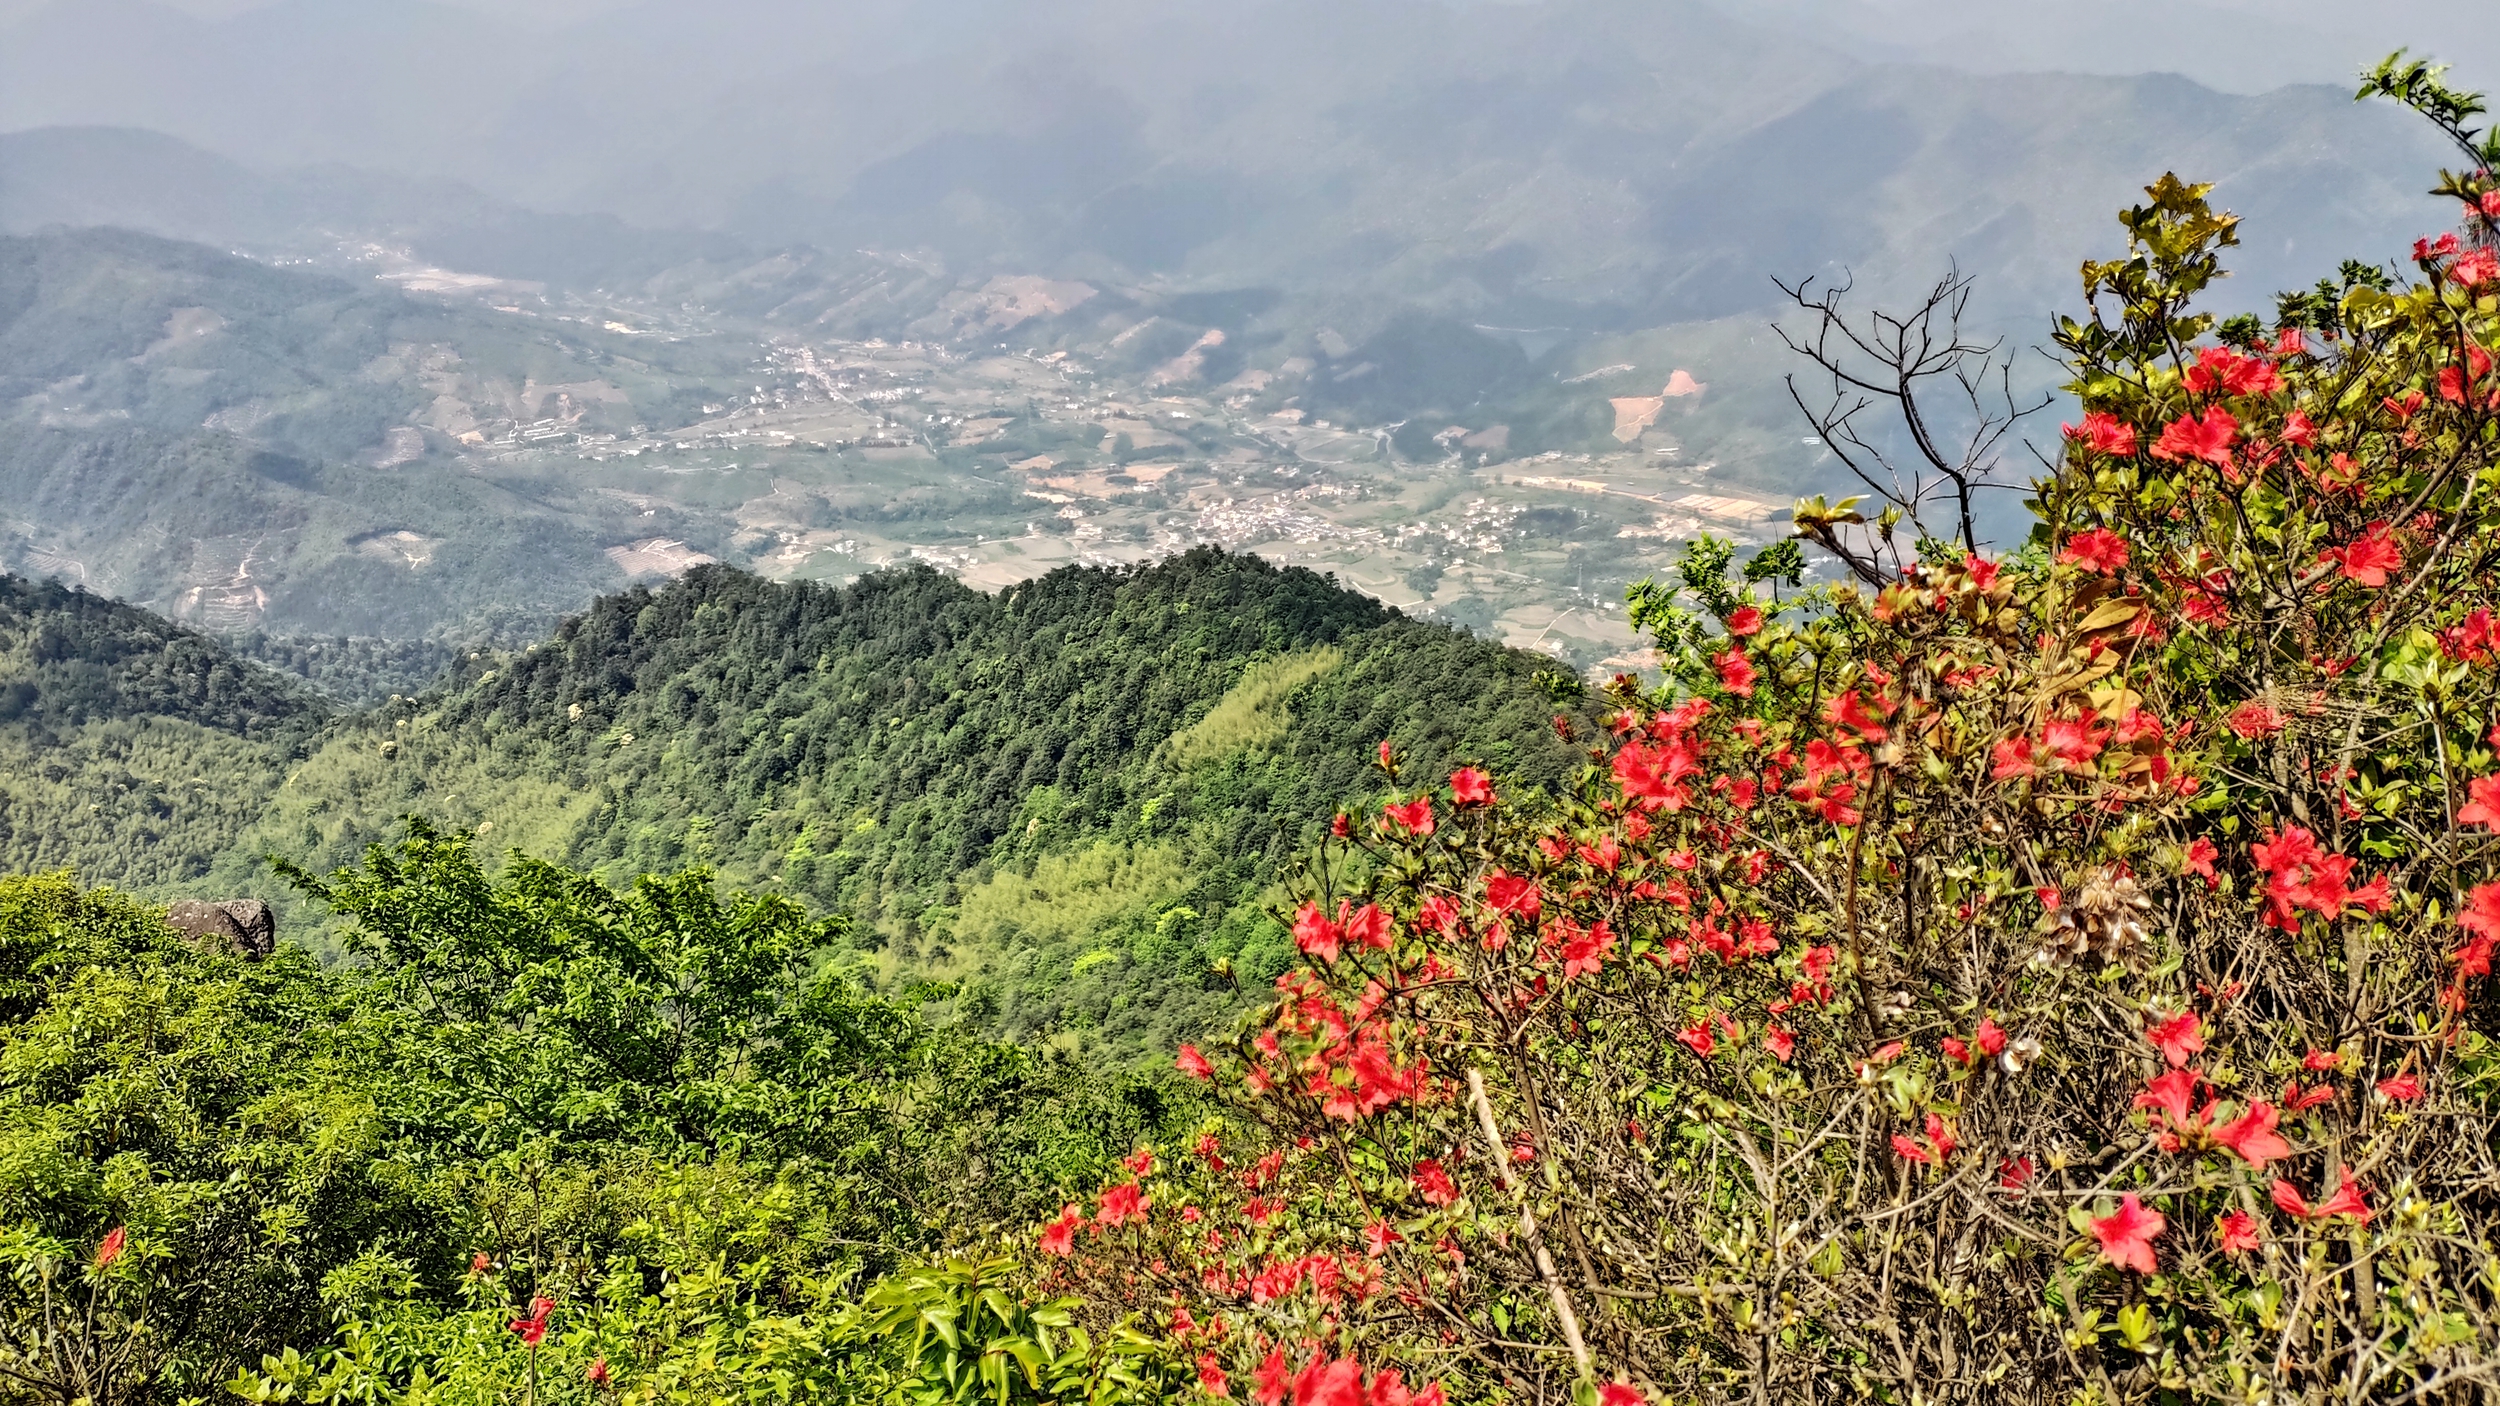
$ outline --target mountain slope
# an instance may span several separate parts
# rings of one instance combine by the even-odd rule
[[[242,848],[339,863],[416,810],[617,878],[704,859],[737,883],[776,887],[861,916],[897,971],[971,976],[1009,1030],[1098,1030],[1122,1044],[1199,1025],[1233,1004],[1219,961],[1256,986],[1283,968],[1282,935],[1259,914],[1265,890],[1320,838],[1335,804],[1379,788],[1371,746],[1394,737],[1428,778],[1463,760],[1491,761],[1526,784],[1559,785],[1572,759],[1543,723],[1550,709],[1528,675],[1546,660],[1402,617],[1311,574],[1202,548],[1140,572],[1067,569],[991,597],[925,569],[875,574],[847,587],[767,583],[726,569],[701,568],[670,589],[608,597],[541,647],[464,667],[448,694],[369,714],[340,729],[280,790]]]
[[[457,458],[461,437],[561,414],[567,433],[681,422],[747,359],[718,345],[621,338],[590,325],[417,300],[396,291],[119,230],[87,229],[0,240],[0,567],[78,582],[211,627],[419,637],[450,622],[490,622],[500,613],[547,620],[626,580],[604,549],[678,525],[609,494],[474,471]]]
[[[1284,968],[1289,947],[1262,907],[1324,834],[1335,806],[1385,787],[1371,749],[1394,738],[1415,786],[1480,761],[1517,787],[1563,785],[1576,759],[1549,728],[1537,657],[1406,618],[1312,573],[1203,548],[1138,571],[1068,568],[992,597],[923,568],[873,574],[847,587],[773,583],[723,568],[700,568],[672,587],[610,595],[532,649],[467,657],[435,692],[326,722],[305,693],[192,632],[155,622],[162,662],[264,689],[255,713],[208,689],[196,711],[127,683],[78,693],[79,670],[152,678],[107,639],[62,662],[62,644],[0,649],[0,695],[26,700],[0,737],[15,779],[0,784],[0,870],[73,864],[85,877],[161,893],[276,894],[260,857],[275,854],[319,870],[351,861],[412,813],[479,830],[488,849],[510,845],[623,879],[702,861],[727,878],[854,914],[894,975],[964,977],[972,1005],[1005,1029],[1132,1049],[1205,1027]],[[61,623],[99,606],[69,591],[16,585],[27,640],[98,641]],[[74,728],[46,724],[87,695],[128,701],[90,707]]]
[[[304,685],[243,659],[216,641],[141,610],[77,590],[0,575],[0,855],[11,872],[71,867],[130,886],[158,889],[204,879],[215,856],[263,812],[288,767],[328,721],[329,711]]]

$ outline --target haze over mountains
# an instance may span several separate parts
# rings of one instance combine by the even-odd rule
[[[2027,306],[2064,292],[2074,260],[2106,239],[2100,217],[2167,165],[2213,177],[2260,229],[2243,278],[2268,287],[2414,230],[2431,142],[2399,113],[2355,110],[2331,87],[2234,98],[2155,73],[2239,54],[2220,81],[2332,80],[2410,37],[2402,11],[2382,27],[2325,6],[2261,16],[2224,6],[2164,6],[2157,25],[2123,6],[2005,8],[1861,3],[1748,7],[1596,0],[1519,4],[1272,0],[1240,5],[934,3],[615,5],[566,24],[435,4],[294,0],[210,19],[135,0],[36,8],[0,32],[0,130],[70,125],[150,128],[261,170],[259,178],[141,146],[80,155],[74,176],[38,155],[13,157],[7,224],[120,212],[172,236],[265,235],[272,223],[411,231],[519,277],[617,273],[595,236],[580,268],[454,236],[516,219],[504,206],[726,235],[759,252],[792,243],[910,253],[952,269],[1148,279],[1195,287],[1277,286],[1290,295],[1467,308],[1500,325],[1640,326],[1764,307],[1767,274],[1845,263],[1872,274],[1926,277],[1948,256],[1990,277],[1990,296]],[[152,213],[105,194],[137,164],[171,191]],[[2129,68],[2139,76],[2032,78],[2002,69]]]
[[[777,575],[841,577],[913,557],[994,587],[1064,562],[1137,562],[1206,539],[1332,570],[1383,599],[1595,666],[1631,647],[1618,595],[1700,529],[1761,538],[1791,496],[1845,486],[1786,400],[1772,275],[1856,278],[1865,300],[1896,300],[1953,267],[1975,278],[1978,322],[2024,346],[2073,298],[2076,262],[2120,247],[2110,215],[2165,169],[2210,181],[2247,223],[2220,306],[2253,308],[2352,257],[2387,258],[2448,217],[2421,193],[2444,152],[2415,117],[2351,101],[2343,74],[2407,41],[2500,77],[2500,45],[2428,4],[1979,5],[1959,0],[1253,0],[1224,6],[1123,0],[444,4],[365,0],[21,0],[0,6],[0,235],[17,235],[0,304],[0,568],[62,575],[214,629],[482,639],[708,557]]]

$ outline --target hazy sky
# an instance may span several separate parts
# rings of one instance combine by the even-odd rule
[[[2472,88],[2500,89],[2500,24],[2467,22],[2477,5],[2449,0],[1717,0],[1732,15],[1791,23],[1870,56],[1889,50],[1902,57],[1987,69],[2066,69],[2105,73],[2179,71],[2226,90],[2248,92],[2292,82],[2341,82],[2367,56],[2405,45],[2457,64],[2459,80]],[[699,23],[707,7],[699,0],[441,0],[446,3],[533,27],[559,27],[625,8],[685,11],[689,23]],[[264,7],[275,0],[160,0],[201,17],[221,18]],[[0,0],[0,23],[42,7],[46,0]],[[1477,3],[1537,3],[1533,0],[1473,0]]]

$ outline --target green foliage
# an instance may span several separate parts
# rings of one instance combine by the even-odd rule
[[[257,965],[191,948],[164,926],[156,912],[109,891],[82,892],[60,876],[0,880],[0,972],[7,1023],[0,1064],[0,1247],[10,1273],[0,1281],[0,1363],[58,1381],[65,1358],[45,1351],[52,1301],[68,1293],[109,1229],[127,1226],[128,1248],[108,1273],[93,1276],[109,1319],[85,1345],[90,1388],[116,1396],[149,1376],[195,1392],[266,1350],[322,1331],[321,1277],[370,1248],[386,1248],[441,1265],[442,1212],[386,1150],[390,1136],[362,1062],[358,1008],[299,951]]]
[[[646,878],[624,893],[520,855],[489,876],[467,841],[419,825],[354,869],[304,884],[342,915],[359,963],[325,970],[291,947],[261,963],[193,947],[146,905],[56,876],[0,880],[0,1226],[0,1368],[96,1402],[245,1381],[288,1400],[510,1391],[536,1360],[504,1326],[538,1296],[561,1305],[553,1344],[603,1351],[638,1380],[717,1385],[804,1344],[841,1345],[838,1380],[920,1381],[922,1349],[895,1347],[899,1311],[954,1283],[942,1269],[855,1303],[846,1296],[920,1252],[1040,1216],[1140,1141],[1176,1136],[1197,1114],[1171,1074],[1106,1077],[942,1023],[946,989],[880,999],[860,985],[838,921],[813,917],[785,896],[719,892],[700,870]],[[1119,1364],[1053,1338],[1033,1370],[1102,1374]],[[993,1386],[994,1368],[930,1362],[939,1379]],[[1019,1334],[1050,1328],[1038,1306],[1003,1310]],[[119,1228],[118,1258],[98,1269],[97,1247]],[[334,1321],[346,1323],[336,1354],[318,1352]]]
[[[76,727],[93,720],[166,716],[251,739],[309,732],[327,710],[308,690],[223,648],[211,639],[137,608],[50,582],[40,584],[0,575],[0,724],[16,723],[35,730]]]
[[[874,575],[845,588],[770,584],[728,569],[701,568],[671,588],[608,597],[536,649],[459,663],[442,692],[344,722],[296,772],[240,847],[334,866],[390,834],[402,813],[425,813],[613,877],[709,862],[728,880],[852,915],[855,946],[877,954],[888,975],[957,978],[1014,1033],[1072,1031],[1135,1053],[1195,1035],[1234,1006],[1218,963],[1242,964],[1278,935],[1260,907],[1273,883],[1322,831],[1341,799],[1378,789],[1366,753],[1392,735],[1422,767],[1490,761],[1535,787],[1564,775],[1570,752],[1547,733],[1532,657],[1406,619],[1314,575],[1204,549],[1140,571],[1064,570],[992,597],[923,569]],[[1066,924],[959,923],[970,894],[1097,843],[1166,846],[1181,882],[1155,890],[1160,906],[1061,951]],[[1169,934],[1180,950],[1145,949],[1159,913],[1178,902],[1210,917]],[[1054,995],[1070,961],[1107,946],[1121,962]],[[1164,978],[1144,987],[1125,978],[1142,969]]]

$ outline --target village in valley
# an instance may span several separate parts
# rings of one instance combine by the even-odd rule
[[[371,462],[380,467],[422,453],[456,456],[479,474],[563,480],[648,522],[648,532],[609,545],[607,555],[629,578],[658,579],[719,559],[777,578],[840,579],[916,561],[993,591],[1068,564],[1133,565],[1207,542],[1322,572],[1408,612],[1549,654],[1595,676],[1648,663],[1623,614],[1624,585],[1671,568],[1684,543],[1701,532],[1758,544],[1782,533],[1787,498],[1761,483],[1795,476],[1730,464],[1684,443],[1680,428],[1709,391],[1691,368],[1618,363],[1554,380],[1551,397],[1589,409],[1590,448],[1533,448],[1503,423],[1372,424],[1314,411],[1307,394],[1352,347],[1323,329],[1311,354],[1240,357],[1219,328],[1179,341],[1154,313],[1128,311],[1089,325],[1076,315],[1097,297],[1089,284],[1000,277],[955,295],[927,336],[844,338],[769,327],[732,331],[630,304],[570,305],[496,289],[424,288],[453,296],[478,291],[492,313],[574,326],[630,353],[635,340],[752,339],[741,389],[705,402],[691,423],[655,429],[616,380],[528,387],[499,418],[448,371],[433,405]],[[368,550],[409,557],[427,544],[377,539]],[[1179,349],[1141,362],[1136,345],[1155,336]]]

